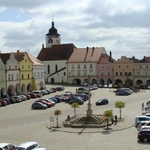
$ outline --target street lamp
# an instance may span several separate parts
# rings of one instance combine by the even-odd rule
[[[91,99],[90,86],[90,76],[89,74],[88,79],[89,88],[88,91],[88,105],[87,103],[88,107],[87,112],[87,117],[92,117],[93,110],[91,108],[92,103],[91,105]]]

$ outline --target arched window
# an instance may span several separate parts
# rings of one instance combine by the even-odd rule
[[[49,64],[47,70],[48,74],[50,74],[50,66]]]
[[[58,69],[57,64],[56,63],[55,68],[56,73]]]

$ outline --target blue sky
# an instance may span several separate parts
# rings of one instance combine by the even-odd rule
[[[150,11],[149,9],[150,5],[150,1],[146,0],[82,0],[78,1],[70,0],[43,0],[45,1],[37,0],[0,0],[0,41],[1,52],[13,52],[18,50],[22,51],[26,51],[35,56],[35,58],[40,51],[44,42],[45,45],[45,36],[51,26],[52,16],[53,16],[56,28],[61,36],[61,43],[73,43],[76,47],[80,48],[93,47],[105,47],[108,54],[112,50],[112,56],[117,59],[124,55],[130,57],[134,56],[137,58],[141,59],[145,56],[150,56]]]

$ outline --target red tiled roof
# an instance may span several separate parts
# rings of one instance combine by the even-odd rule
[[[0,53],[0,57],[5,65],[6,64],[7,60],[9,60],[11,53],[2,53],[4,54]]]
[[[90,62],[88,61],[93,62],[98,62],[102,54],[106,54],[105,48],[103,47],[90,48],[86,47],[88,48],[82,48],[74,49],[74,51],[71,56],[67,62]]]
[[[52,47],[48,48],[42,48],[40,52],[37,57],[37,59],[41,60],[41,61],[56,60],[68,60],[74,49],[75,48],[77,48],[72,44],[61,44],[57,45],[52,45]]]

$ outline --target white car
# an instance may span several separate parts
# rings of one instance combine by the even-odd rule
[[[14,145],[10,143],[0,143],[0,150],[15,150],[16,145]]]
[[[39,147],[41,148],[35,148],[32,150],[47,150],[49,149],[45,148]]]
[[[35,148],[39,148],[40,146],[37,142],[33,141],[29,142],[26,142],[21,144],[17,146],[15,150],[31,150]]]

